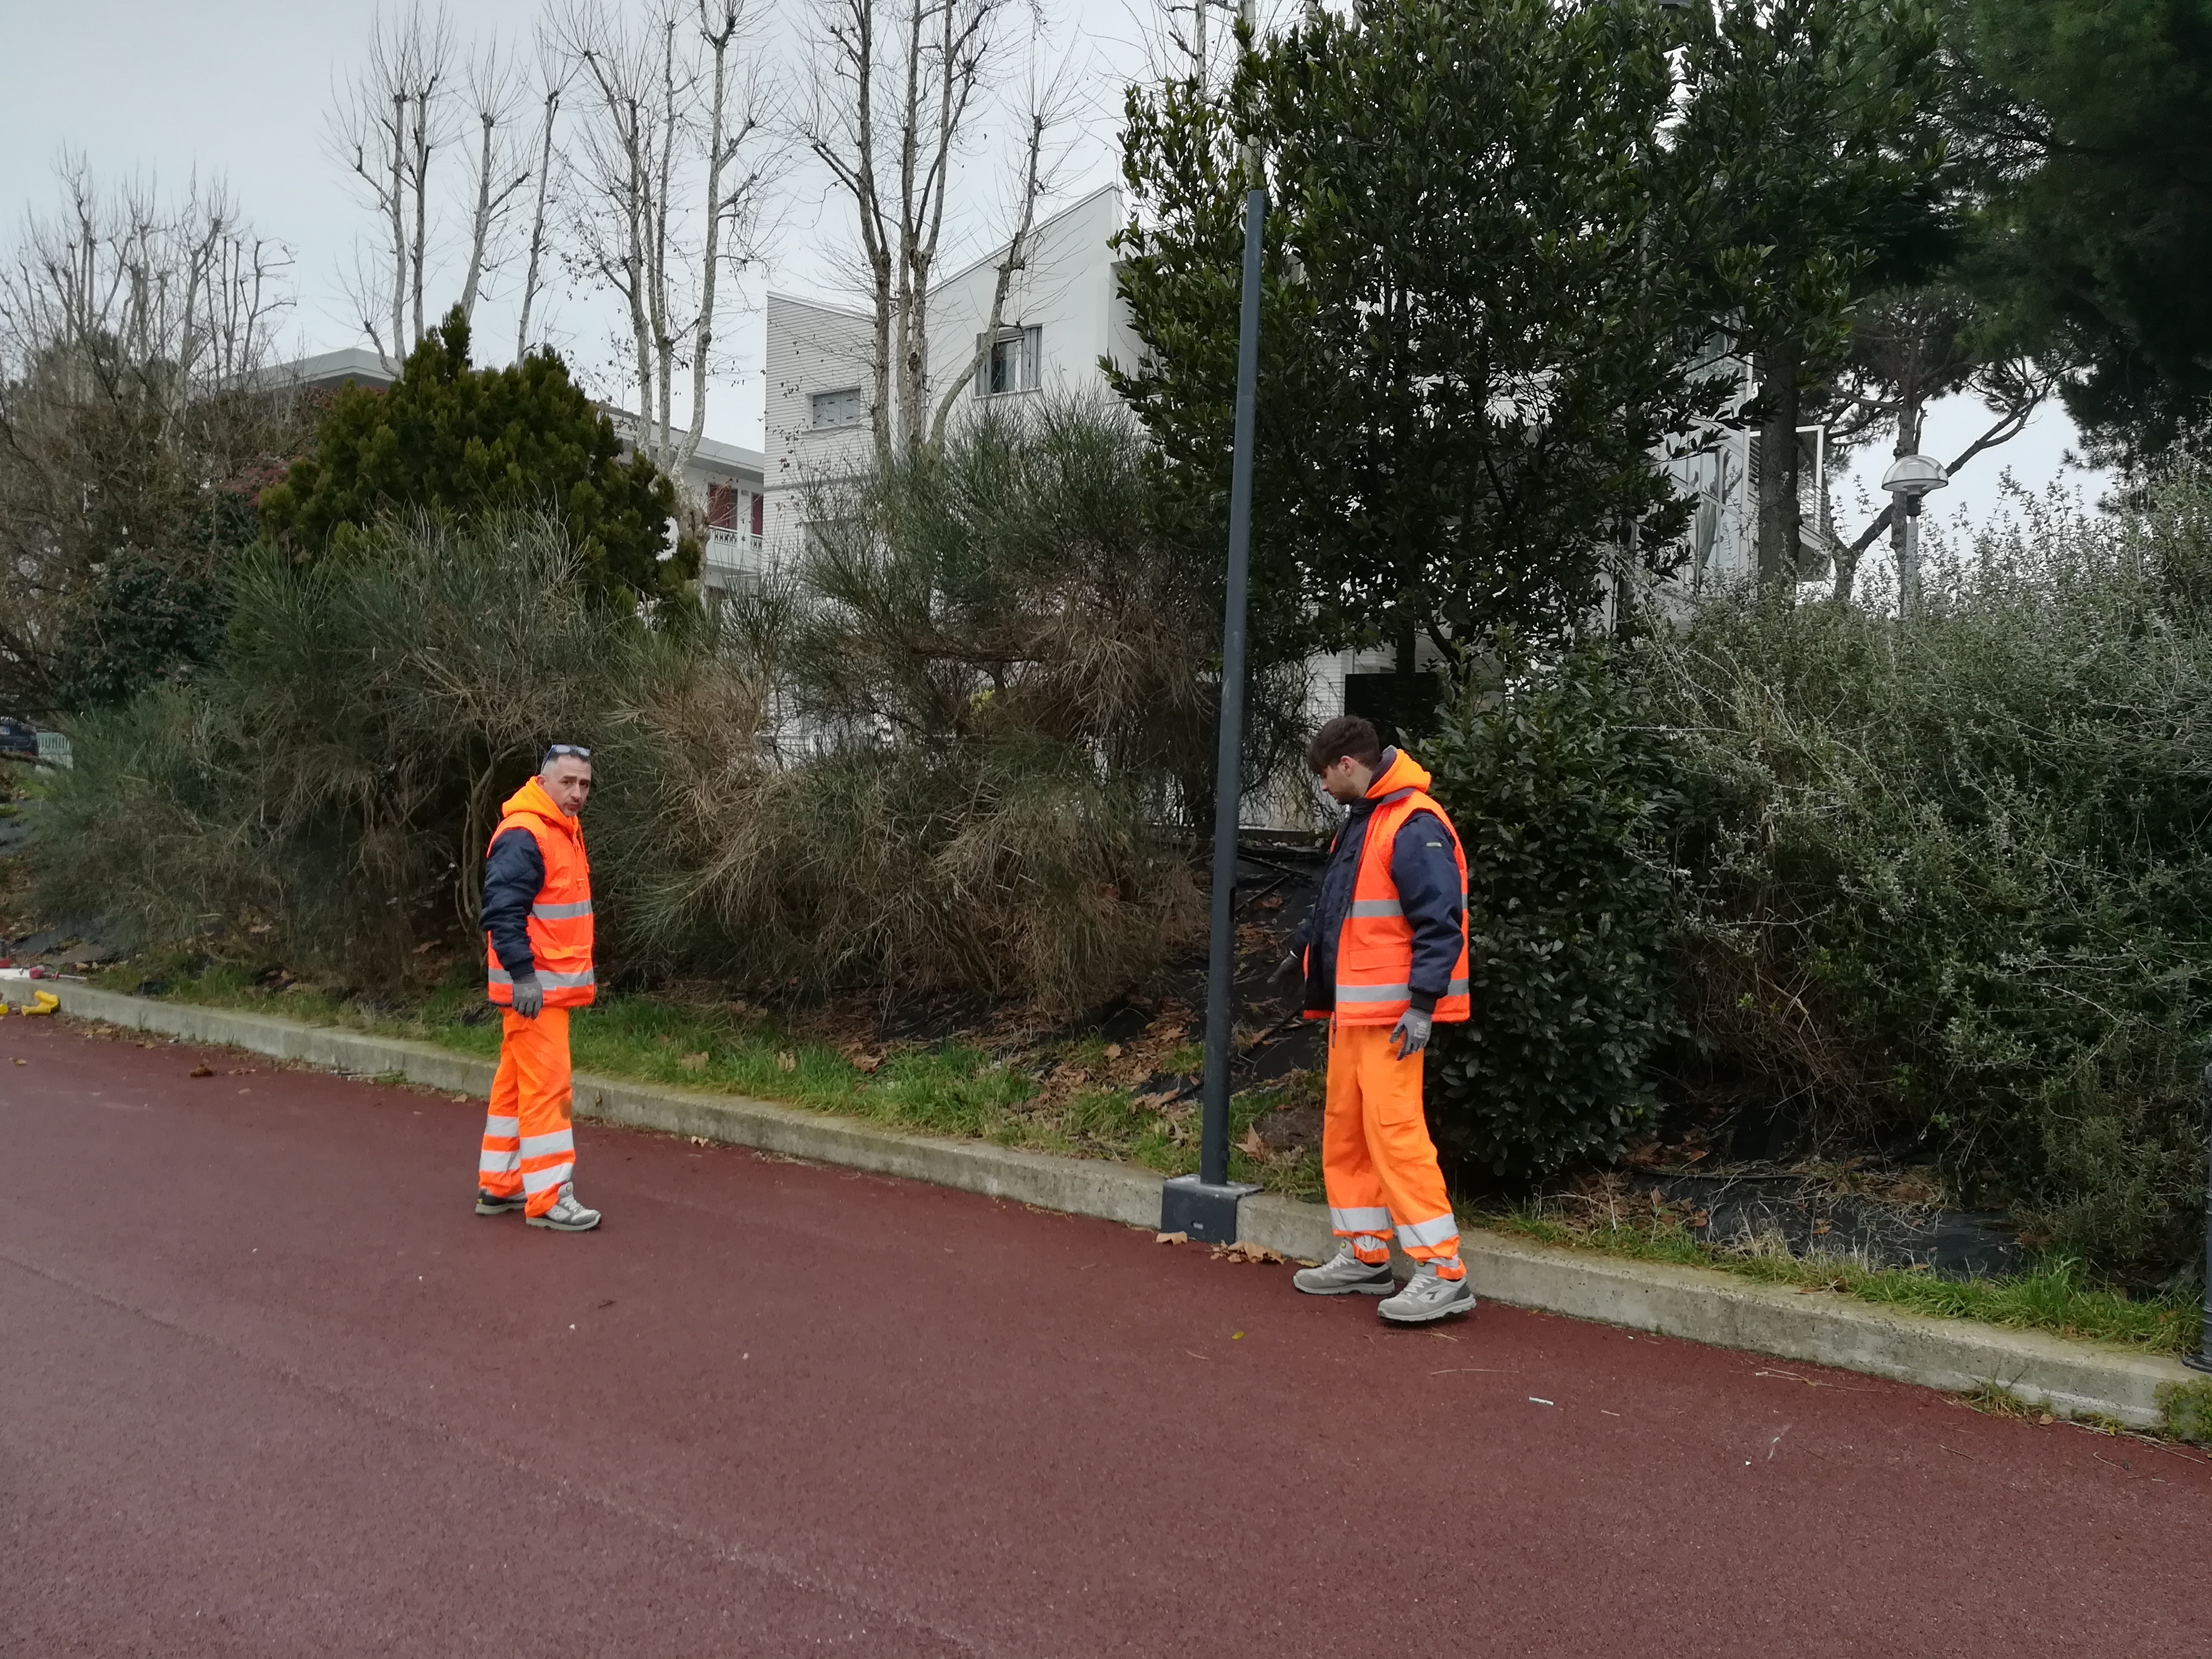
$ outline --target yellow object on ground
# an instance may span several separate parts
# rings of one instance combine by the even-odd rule
[[[58,1009],[58,998],[52,994],[43,991],[37,991],[33,994],[34,1006],[26,1006],[16,1011],[26,1016],[52,1015]]]

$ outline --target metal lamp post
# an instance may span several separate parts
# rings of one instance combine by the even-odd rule
[[[1249,541],[1263,236],[1267,201],[1255,143],[1248,151],[1244,252],[1228,543],[1211,899],[1209,964],[1200,1133],[1200,1170],[1197,1176],[1171,1178],[1163,1185],[1161,1230],[1212,1243],[1235,1243],[1241,1199],[1261,1189],[1254,1184],[1229,1182],[1228,1167],[1235,956],[1235,896],[1241,800],[1241,772]],[[1245,0],[1242,13],[1248,27],[1254,18],[1251,0]]]
[[[1914,614],[1919,605],[1918,519],[1925,495],[1948,485],[1946,469],[1934,458],[1919,453],[1898,457],[1883,476],[1881,487],[1893,494],[1905,518],[1899,570],[1900,615]]]

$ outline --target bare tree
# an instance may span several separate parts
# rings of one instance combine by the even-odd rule
[[[368,53],[349,85],[343,88],[331,125],[331,149],[362,187],[379,222],[379,259],[358,271],[354,297],[363,331],[382,356],[395,360],[420,341],[424,329],[424,292],[428,261],[430,176],[437,155],[454,137],[453,83],[455,46],[452,24],[442,9],[427,16],[418,1],[409,11],[375,18]]]
[[[854,205],[872,312],[872,416],[876,456],[885,465],[898,453],[919,453],[941,428],[930,420],[929,350],[932,301],[955,165],[1000,75],[1003,59],[1001,23],[1013,0],[823,0],[812,52],[811,100],[800,127],[802,138]],[[1036,203],[1025,191],[1015,242],[1024,240]],[[1042,140],[1035,125],[1028,131],[1032,147]]]
[[[472,318],[487,269],[496,259],[495,240],[516,194],[532,179],[534,170],[514,126],[522,94],[516,67],[495,39],[485,43],[471,59],[465,76],[466,105],[475,128],[474,184],[466,270],[460,303],[465,318]]]
[[[541,26],[538,39],[538,96],[539,106],[534,199],[527,240],[526,269],[519,307],[515,358],[519,363],[528,349],[532,317],[539,289],[541,264],[546,244],[547,214],[555,163],[556,125],[560,105],[574,68],[554,39]]]
[[[59,212],[27,220],[0,269],[0,567],[8,581],[0,611],[0,708],[29,715],[77,706],[88,696],[118,696],[188,647],[190,595],[209,595],[223,537],[252,515],[252,493],[299,437],[289,398],[264,374],[276,328],[287,307],[288,249],[252,231],[220,185],[195,181],[180,201],[165,202],[150,182],[103,190],[80,160],[64,158]]]
[[[750,0],[660,0],[624,20],[595,0],[574,0],[557,27],[583,88],[572,171],[580,195],[576,216],[581,264],[624,301],[629,326],[631,365],[638,400],[633,441],[663,472],[680,473],[703,434],[723,269],[757,258],[760,221],[776,158],[765,144],[767,88],[752,59],[738,51]],[[682,371],[689,371],[690,412],[683,428],[676,424],[673,389]]]
[[[289,249],[251,230],[221,185],[193,181],[181,204],[164,209],[151,183],[103,192],[82,158],[64,157],[58,169],[64,205],[58,217],[26,221],[14,256],[0,272],[0,380],[20,384],[62,360],[108,380],[111,395],[129,395],[160,410],[165,428],[192,398],[248,384],[264,367],[277,320],[290,302],[281,276],[290,264]]]
[[[1059,70],[1048,77],[1042,74],[1033,52],[1024,104],[1018,125],[1024,142],[1016,172],[1013,230],[997,264],[992,300],[985,326],[968,365],[939,394],[927,438],[932,451],[942,452],[947,422],[958,398],[978,376],[988,374],[990,356],[1005,328],[1006,310],[1017,276],[1027,270],[1039,204],[1053,190],[1057,161],[1065,158],[1064,148],[1056,155],[1051,148],[1054,132],[1067,118],[1074,72],[1073,59],[1060,58]]]

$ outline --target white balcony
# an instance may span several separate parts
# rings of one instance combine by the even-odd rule
[[[748,532],[710,526],[703,550],[702,574],[710,584],[727,586],[734,578],[743,575],[758,576],[764,568],[764,538]]]

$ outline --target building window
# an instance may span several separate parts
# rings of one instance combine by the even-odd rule
[[[737,490],[733,485],[717,483],[709,484],[708,491],[707,519],[710,527],[725,530],[735,530],[737,521]]]
[[[977,378],[978,396],[989,396],[1037,391],[1040,382],[1041,351],[1041,326],[1003,329],[990,346],[988,356]],[[981,349],[981,337],[978,336],[978,349]]]
[[[863,424],[867,417],[867,409],[860,390],[856,387],[813,393],[811,398],[811,425],[812,429],[819,430],[853,427]]]

